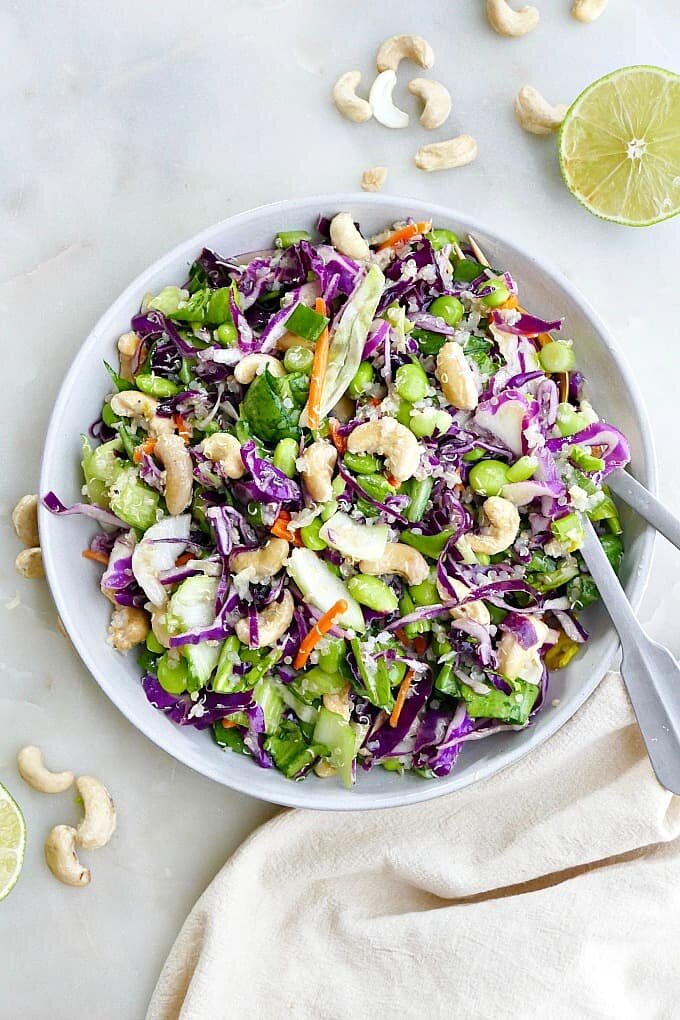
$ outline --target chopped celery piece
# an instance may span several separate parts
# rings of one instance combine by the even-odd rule
[[[365,630],[365,622],[360,606],[350,593],[345,583],[330,570],[328,565],[311,550],[303,547],[293,549],[286,565],[286,570],[310,603],[323,613],[327,612],[341,599],[345,600],[348,608],[338,619],[339,625],[359,631]]]
[[[568,552],[574,552],[582,546],[585,539],[585,534],[582,521],[578,513],[572,512],[552,522],[551,526],[552,532],[556,539],[565,546]]]
[[[325,746],[318,747],[308,745],[299,725],[291,721],[285,720],[277,732],[268,736],[264,744],[265,749],[272,757],[278,769],[288,778],[297,778],[301,772],[309,767],[320,754],[328,751]]]
[[[287,248],[303,240],[307,241],[311,241],[311,235],[305,230],[290,230],[288,231],[280,231],[275,236],[275,247],[282,249]]]
[[[213,725],[213,732],[217,743],[221,746],[227,747],[231,750],[243,754],[248,754],[247,749],[242,735],[238,728],[234,727],[225,727],[221,721]]]
[[[493,687],[484,695],[476,693],[466,683],[460,682],[461,697],[465,700],[468,714],[471,718],[493,718],[515,725],[525,725],[538,696],[539,687],[520,679],[510,681],[506,681],[512,689],[509,694]]]
[[[189,297],[188,292],[176,286],[168,286],[163,288],[159,294],[147,302],[147,310],[156,310],[167,316],[176,311],[180,303]]]
[[[215,616],[214,606],[218,583],[217,579],[204,575],[197,575],[182,582],[171,597],[167,614],[167,624],[169,632],[175,635],[186,631],[208,627],[213,623]],[[209,642],[202,641],[197,644],[189,644],[182,646],[181,651],[188,664],[189,674],[188,690],[199,690],[207,685],[220,657],[222,641]]]
[[[338,672],[328,673],[319,666],[315,666],[300,674],[295,680],[291,686],[303,701],[307,702],[317,699],[325,694],[338,693],[345,687],[345,680]]]
[[[310,342],[316,342],[319,337],[329,323],[329,318],[317,312],[313,309],[303,304],[298,304],[290,315],[285,324],[288,331]]]
[[[416,549],[425,556],[432,559],[438,559],[455,530],[453,527],[442,529],[437,535],[424,535],[411,531],[407,530],[401,533],[400,541]]]
[[[270,678],[262,676],[253,689],[253,697],[262,710],[264,717],[264,725],[265,733],[272,734],[278,730],[282,720],[284,709],[284,702],[279,690],[279,685]]]
[[[240,661],[241,643],[235,635],[230,635],[224,642],[221,649],[214,678],[212,682],[212,690],[219,693],[230,693],[244,689],[242,677],[234,675],[234,666]]]
[[[353,784],[352,766],[356,751],[356,733],[349,723],[340,715],[325,708],[320,708],[313,736],[314,743],[318,745],[325,745],[329,751],[326,756],[332,766],[336,768],[345,787],[351,788]]]

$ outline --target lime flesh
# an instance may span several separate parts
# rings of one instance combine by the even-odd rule
[[[23,863],[26,839],[26,830],[23,816],[17,804],[3,785],[0,783],[0,900],[7,896],[16,883],[20,875]]]
[[[568,111],[560,131],[559,145],[562,173],[569,189],[587,209],[602,218],[626,225],[637,226],[651,225],[680,213],[680,75],[652,66],[634,66],[619,69],[593,83],[577,98]]]

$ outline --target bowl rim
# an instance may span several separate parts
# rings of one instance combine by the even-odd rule
[[[534,255],[527,248],[470,215],[455,208],[397,195],[382,195],[359,192],[341,192],[298,197],[260,205],[222,219],[175,245],[139,273],[103,312],[82,343],[60,385],[47,427],[40,472],[39,493],[47,492],[50,460],[62,442],[55,424],[71,387],[109,320],[137,294],[141,294],[146,278],[157,274],[181,256],[188,255],[214,242],[216,235],[263,215],[282,215],[300,208],[321,210],[381,205],[387,210],[396,208],[433,219],[440,217],[466,224],[466,231],[481,234],[518,253],[554,281],[568,294],[592,325],[599,341],[609,351],[631,395],[640,422],[641,466],[645,485],[654,494],[657,490],[657,464],[654,442],[646,407],[633,372],[613,336],[589,301],[548,259]],[[48,584],[64,628],[86,669],[124,717],[165,753],[200,774],[235,791],[283,806],[322,810],[377,810],[393,807],[403,807],[451,794],[517,763],[549,739],[582,707],[606,674],[618,652],[618,637],[612,627],[602,654],[602,664],[567,705],[553,709],[540,728],[535,728],[521,747],[509,746],[470,774],[457,777],[455,771],[446,779],[379,795],[377,804],[368,795],[351,803],[351,791],[317,791],[311,805],[301,783],[287,782],[291,790],[267,792],[265,771],[252,779],[215,772],[182,748],[170,750],[162,739],[148,733],[121,703],[115,687],[99,670],[95,657],[70,625],[72,610],[61,583],[52,546],[48,543],[42,550]],[[627,593],[634,610],[638,608],[649,580],[655,532],[645,521],[640,531],[638,565],[630,580]],[[42,504],[38,505],[41,529],[48,532],[50,515]]]

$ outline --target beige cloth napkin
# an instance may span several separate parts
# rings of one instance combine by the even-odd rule
[[[555,737],[517,765],[460,792],[415,807],[363,813],[285,812],[258,830],[226,864],[190,913],[163,969],[146,1020],[219,1020],[226,1017],[322,1020],[421,1018],[504,1018],[654,1020],[680,1017],[680,800],[662,789],[653,775],[620,677],[610,673],[583,709]]]

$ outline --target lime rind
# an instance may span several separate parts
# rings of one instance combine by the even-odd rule
[[[24,818],[20,808],[7,789],[0,782],[0,901],[4,899],[16,885],[22,870],[26,844],[26,827]]]
[[[605,220],[631,226],[648,226],[668,219],[680,213],[680,75],[651,65],[635,65],[612,72],[588,86],[577,98],[568,110],[559,133],[559,156],[562,173],[569,190],[586,209]],[[598,105],[605,107],[605,117]]]

